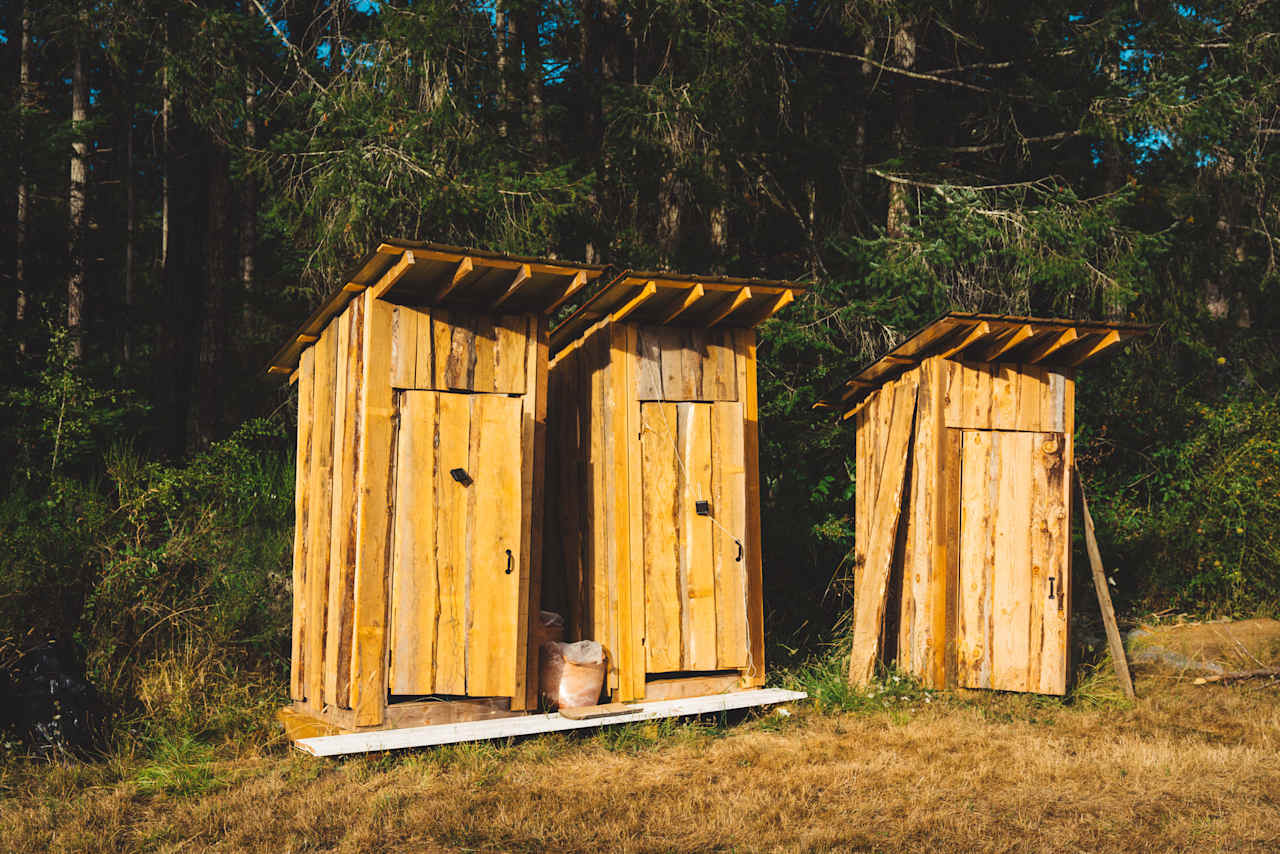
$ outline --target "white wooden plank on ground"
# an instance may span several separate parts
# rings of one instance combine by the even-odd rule
[[[553,713],[354,733],[299,739],[295,744],[299,749],[317,756],[331,756],[468,742],[588,728],[658,719],[716,713],[738,709],[795,701],[806,697],[806,693],[782,689],[754,689],[718,695],[633,704],[627,712],[601,717],[576,720]]]

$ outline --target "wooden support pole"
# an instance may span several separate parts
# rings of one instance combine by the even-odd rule
[[[1136,698],[1122,640],[1119,632],[1098,546],[1093,522],[1084,492],[1082,483],[1078,471],[1074,474],[1081,505],[1087,551],[1090,560],[1093,582],[1100,608],[1111,654],[1122,692],[1127,699]]]

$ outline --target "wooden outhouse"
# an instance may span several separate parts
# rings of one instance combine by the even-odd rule
[[[656,700],[750,688],[764,683],[755,326],[790,303],[801,290],[787,282],[628,272],[614,280],[552,331],[549,401],[549,477],[543,606],[566,614],[569,638],[600,641],[608,656],[607,693],[613,701]]]
[[[1146,330],[1135,324],[950,313],[929,325],[859,372],[845,385],[839,405],[843,419],[854,419],[856,440],[855,571],[854,637],[850,676],[856,684],[870,680],[877,655],[918,676],[926,685],[1065,694],[1068,670],[1068,629],[1071,604],[1070,488],[1073,465],[1075,370]]]
[[[291,694],[296,709],[340,729],[413,725],[535,707],[537,653],[530,655],[530,615],[537,616],[544,458],[549,313],[604,272],[602,267],[510,256],[427,243],[388,240],[371,253],[272,360],[268,371],[296,378],[299,399]]]

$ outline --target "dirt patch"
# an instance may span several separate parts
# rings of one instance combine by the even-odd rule
[[[1172,671],[1190,676],[1219,674],[1280,666],[1280,621],[1269,619],[1251,619],[1240,621],[1226,621],[1164,625],[1143,625],[1128,634],[1126,641],[1130,663],[1136,667]]]

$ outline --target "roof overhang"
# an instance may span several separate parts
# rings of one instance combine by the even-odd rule
[[[690,275],[666,272],[628,271],[618,276],[588,300],[551,332],[550,351],[553,357],[598,322],[607,319],[651,325],[673,325],[700,328],[751,328],[775,314],[804,292],[804,287],[788,281]]]
[[[421,306],[450,305],[475,311],[550,314],[606,271],[606,266],[520,256],[427,242],[392,239],[383,242],[344,277],[344,285],[324,301],[270,360],[267,370],[268,374],[289,376],[297,366],[301,353],[317,339],[332,318],[342,312],[353,297],[369,289],[375,297],[404,305]]]
[[[874,361],[863,367],[837,391],[816,405],[836,408],[846,420],[855,413],[864,399],[881,386],[920,364],[925,358],[937,356],[970,362],[998,362],[1040,365],[1058,369],[1077,368],[1113,352],[1126,341],[1147,333],[1148,325],[1135,323],[951,312],[932,322]]]

